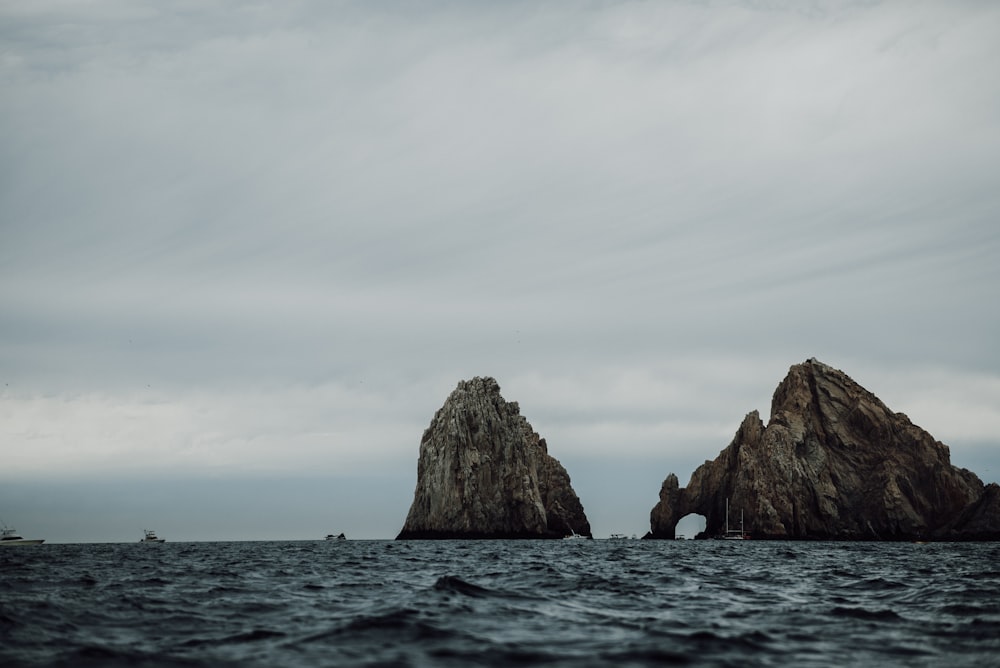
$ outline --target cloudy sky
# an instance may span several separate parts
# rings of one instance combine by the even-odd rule
[[[137,541],[146,526],[170,540],[314,538],[340,530],[355,538],[391,538],[400,530],[412,499],[420,434],[460,379],[493,375],[569,472],[597,535],[644,533],[663,478],[673,471],[683,480],[727,445],[747,411],[769,411],[771,394],[790,366],[813,356],[843,371],[951,447],[952,460],[988,481],[1000,481],[1000,6],[986,2],[240,2],[0,1],[0,517],[23,535],[55,541]]]

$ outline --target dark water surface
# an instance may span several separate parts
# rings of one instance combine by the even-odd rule
[[[630,665],[805,666],[813,665],[1000,666],[1000,544],[816,543],[627,540],[623,541],[379,541],[50,545],[0,549],[0,664],[15,666],[218,666],[539,665],[568,666]]]

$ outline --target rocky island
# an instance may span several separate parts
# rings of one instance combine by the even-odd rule
[[[680,488],[677,476],[671,472],[663,483],[658,502],[651,511],[649,538],[673,538],[677,521],[691,512],[707,517],[706,536],[723,534],[728,504],[730,527],[743,513],[746,533],[755,538],[869,540],[1000,540],[1000,486],[986,485],[972,472],[951,465],[949,449],[901,413],[893,413],[879,399],[842,372],[813,359],[793,366],[775,391],[766,427],[755,410],[746,416],[731,442],[714,461],[707,461],[695,470],[686,488]]]
[[[558,461],[547,453],[547,445],[521,414],[517,403],[504,401],[497,381],[488,377],[476,377],[471,380],[461,381],[432,419],[421,440],[414,500],[398,539],[497,538],[560,538],[575,534],[591,537],[591,529],[580,501],[570,484],[570,477]]]

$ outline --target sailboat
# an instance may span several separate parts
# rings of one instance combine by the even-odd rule
[[[743,510],[741,508],[740,529],[730,529],[729,524],[729,500],[727,496],[726,503],[726,531],[722,538],[726,540],[746,540],[748,537],[744,530]]]

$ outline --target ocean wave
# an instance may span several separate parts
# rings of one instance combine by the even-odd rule
[[[502,665],[615,666],[676,664],[745,665],[927,665],[948,656],[950,665],[988,665],[1000,651],[1000,587],[993,545],[955,544],[914,552],[909,545],[787,544],[776,542],[721,547],[710,541],[587,542],[569,549],[559,541],[416,541],[400,544],[387,541],[346,541],[332,549],[319,543],[165,544],[154,552],[130,546],[47,545],[0,554],[3,585],[0,601],[0,665],[48,666]]]

